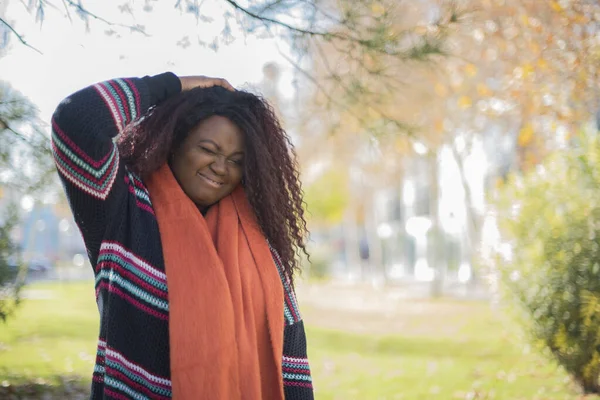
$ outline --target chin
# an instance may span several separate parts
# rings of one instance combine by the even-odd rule
[[[215,203],[208,201],[207,200],[205,196],[190,196],[190,198],[194,203],[197,206],[202,208],[203,207],[207,207]]]
[[[208,207],[213,205],[219,202],[223,198],[230,194],[231,194],[232,190],[228,190],[225,192],[221,192],[217,194],[212,192],[210,196],[206,195],[206,193],[198,194],[193,198],[196,204],[202,207]]]

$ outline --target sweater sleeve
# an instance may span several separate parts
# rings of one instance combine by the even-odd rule
[[[119,206],[129,191],[125,179],[125,168],[120,158],[114,139],[130,123],[141,117],[148,109],[182,90],[178,77],[171,73],[165,73],[151,77],[116,79],[95,84],[74,93],[60,103],[52,117],[52,146],[55,163],[76,222],[84,239],[90,260],[94,266],[101,242],[112,214]]]

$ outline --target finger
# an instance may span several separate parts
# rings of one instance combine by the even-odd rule
[[[213,84],[216,85],[226,88],[226,89],[231,91],[235,91],[235,88],[226,80],[222,78],[216,78],[214,79],[213,80]]]

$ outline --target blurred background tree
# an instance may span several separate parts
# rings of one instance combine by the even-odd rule
[[[506,291],[525,313],[524,324],[531,329],[533,340],[551,354],[569,373],[585,393],[597,393],[600,368],[598,349],[597,300],[600,290],[596,284],[600,275],[596,224],[598,209],[595,193],[598,189],[598,141],[595,120],[600,104],[598,93],[600,50],[598,31],[600,20],[600,6],[597,1],[575,0],[539,2],[531,1],[482,2],[486,18],[470,32],[472,43],[480,43],[478,55],[484,62],[464,66],[473,70],[472,81],[453,90],[453,98],[465,111],[459,114],[474,121],[482,115],[481,123],[489,124],[504,118],[512,122],[506,132],[515,149],[511,175],[506,171],[497,177],[503,181],[513,174],[506,185],[501,185],[496,210],[502,236],[510,250],[502,251],[497,266]]]
[[[346,112],[341,112],[334,129],[357,134],[366,133],[363,147],[373,145],[372,136],[376,136],[376,148],[395,151],[396,158],[414,158],[416,149],[425,154],[429,164],[429,217],[432,223],[428,243],[430,264],[436,269],[431,293],[438,293],[445,276],[444,251],[446,239],[441,231],[440,198],[442,192],[439,168],[444,152],[449,151],[460,174],[460,192],[465,203],[467,250],[476,277],[485,218],[494,209],[481,194],[493,192],[498,182],[505,180],[510,171],[525,171],[541,162],[549,152],[565,145],[570,135],[583,124],[592,120],[598,109],[598,3],[594,1],[543,2],[522,0],[500,1],[461,1],[454,4],[452,19],[460,23],[437,27],[434,22],[443,12],[442,2],[420,2],[397,7],[392,3],[378,2],[380,12],[392,15],[395,31],[406,31],[416,20],[421,31],[432,30],[445,37],[443,51],[450,56],[441,58],[435,63],[407,63],[367,54],[360,63],[331,46],[316,43],[314,52],[327,62],[316,63],[319,71],[336,83],[343,82],[340,88],[331,83],[327,90],[315,96],[316,108],[325,109],[330,97],[343,98]],[[483,190],[472,176],[471,161],[482,148],[488,157]],[[354,77],[367,76],[372,69],[381,72],[381,78],[374,78],[372,82]],[[395,171],[389,165],[381,166],[380,171]],[[402,161],[395,173],[401,175]],[[364,195],[373,194],[373,190],[360,192]],[[370,176],[372,182],[377,178],[376,173]]]
[[[47,186],[52,182],[57,182],[53,177],[54,171],[50,151],[49,142],[44,131],[44,124],[38,119],[36,107],[6,82],[0,82],[0,196],[4,201],[0,210],[0,319],[5,320],[18,303],[20,289],[24,280],[24,272],[20,266],[21,259],[18,247],[14,240],[14,229],[19,219],[19,203],[23,195],[45,192],[46,197],[53,192]]]
[[[600,318],[600,230],[598,224],[600,209],[597,193],[600,188],[600,143],[596,133],[577,135],[577,145],[556,152],[523,176],[513,178],[503,189],[498,203],[502,232],[512,250],[507,257],[499,257],[499,270],[509,298],[515,302],[524,315],[523,322],[530,330],[533,341],[549,353],[573,378],[585,393],[600,393]]]

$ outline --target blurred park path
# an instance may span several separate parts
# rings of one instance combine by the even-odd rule
[[[304,305],[324,309],[382,313],[395,312],[411,304],[411,300],[422,299],[431,299],[431,282],[415,282],[399,283],[388,285],[375,285],[367,283],[349,283],[338,281],[325,281],[323,282],[297,282],[296,289],[299,301]],[[445,286],[444,293],[444,298],[471,301],[490,300],[489,291],[482,285],[474,287],[468,287],[463,284],[457,284]]]
[[[445,336],[455,334],[471,317],[466,313],[474,307],[483,308],[489,307],[489,312],[494,313],[485,290],[479,289],[468,291],[462,286],[455,288],[454,295],[432,300],[429,295],[429,287],[428,283],[418,284],[414,283],[394,286],[376,287],[366,284],[345,284],[337,282],[309,283],[302,282],[297,285],[297,294],[305,321],[310,325],[356,333],[373,334],[393,334],[400,333],[414,335],[426,335]],[[435,321],[447,321],[448,313],[464,321],[451,324],[441,324],[435,329]]]

